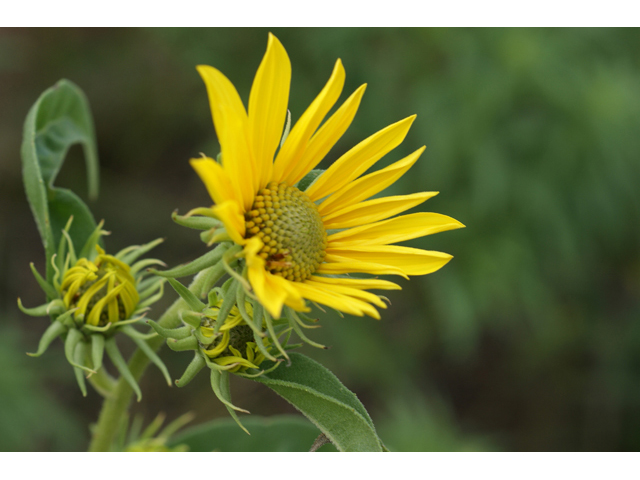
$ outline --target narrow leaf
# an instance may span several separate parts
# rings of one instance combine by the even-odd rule
[[[114,365],[125,380],[131,387],[136,394],[138,403],[141,400],[142,396],[140,389],[137,383],[120,352],[115,341],[115,337],[111,337],[110,339],[106,340],[105,345],[106,351]]]
[[[179,387],[183,387],[189,383],[206,364],[205,360],[199,352],[195,352],[194,358],[187,367],[185,371],[180,379],[176,380],[175,384]]]
[[[219,262],[222,258],[224,253],[229,247],[225,244],[220,244],[219,246],[196,259],[184,265],[179,266],[169,270],[162,271],[152,270],[153,273],[160,276],[174,278],[178,278],[195,274]]]
[[[169,282],[174,289],[182,298],[188,305],[190,309],[197,312],[201,312],[206,306],[203,302],[200,301],[196,295],[178,281],[173,278],[168,278]]]

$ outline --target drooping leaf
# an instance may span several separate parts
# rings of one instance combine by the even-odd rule
[[[53,183],[71,146],[78,143],[82,146],[86,162],[89,198],[97,198],[99,178],[97,150],[93,123],[87,99],[81,90],[69,80],[62,80],[43,93],[30,110],[25,121],[21,151],[25,190],[42,239],[47,260],[47,280],[51,281],[54,273],[49,261],[61,239],[61,231],[72,214],[74,218],[69,234],[78,249],[82,247],[96,227],[96,223],[89,209],[79,197],[68,189],[56,188]]]
[[[294,406],[322,431],[340,451],[382,451],[383,447],[374,428],[373,423],[366,410],[357,397],[342,384],[333,373],[315,361],[299,353],[290,353],[291,366],[282,365],[273,371],[254,380],[266,385]],[[271,365],[265,361],[260,368],[268,369]]]

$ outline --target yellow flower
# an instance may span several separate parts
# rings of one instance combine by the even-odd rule
[[[76,308],[75,318],[84,317],[87,324],[95,326],[103,326],[109,323],[115,324],[119,321],[128,319],[132,314],[139,301],[139,295],[136,289],[136,281],[130,272],[130,266],[113,256],[105,254],[103,249],[96,245],[98,256],[92,261],[85,258],[79,259],[76,264],[65,273],[61,285],[64,304],[67,309]]]
[[[303,191],[297,188],[298,182],[316,167],[347,129],[355,115],[366,86],[362,85],[320,126],[342,91],[345,75],[341,60],[337,61],[328,82],[281,143],[286,117],[292,67],[285,49],[276,37],[269,33],[268,46],[253,83],[247,112],[233,84],[218,70],[209,66],[197,66],[206,85],[215,127],[221,147],[221,164],[210,158],[192,159],[191,164],[201,178],[214,202],[210,214],[222,222],[230,239],[243,248],[249,282],[259,300],[274,318],[279,318],[284,304],[298,311],[308,311],[305,299],[354,315],[380,317],[374,306],[386,308],[380,297],[367,291],[371,289],[401,289],[398,285],[384,280],[347,277],[349,273],[405,276],[431,274],[447,263],[452,255],[391,244],[464,226],[453,218],[434,213],[418,213],[392,218],[434,196],[439,192],[426,192],[367,200],[399,179],[418,159],[425,147],[381,170],[363,175],[375,163],[403,141],[415,117],[411,116],[379,131],[345,153]]]

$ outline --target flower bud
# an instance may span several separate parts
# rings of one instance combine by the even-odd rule
[[[30,309],[24,308],[19,298],[18,305],[23,312],[33,316],[50,316],[52,322],[41,338],[37,351],[29,355],[38,357],[43,354],[56,337],[63,337],[67,360],[74,368],[77,380],[82,393],[86,396],[85,375],[102,395],[108,395],[114,382],[102,366],[103,355],[105,350],[118,370],[140,398],[140,390],[117,347],[115,336],[119,331],[129,336],[163,373],[170,386],[171,382],[167,369],[146,342],[155,332],[143,333],[133,328],[133,324],[143,324],[144,312],[155,302],[161,298],[165,280],[156,276],[149,276],[145,267],[164,263],[155,259],[137,259],[163,241],[159,239],[145,245],[128,247],[113,255],[108,255],[99,244],[102,236],[108,233],[102,230],[103,222],[99,224],[78,256],[73,242],[68,234],[73,218],[71,217],[64,230],[57,254],[50,259],[55,274],[49,283],[31,266],[34,276],[50,301],[42,306]]]

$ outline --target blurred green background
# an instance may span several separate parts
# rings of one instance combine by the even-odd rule
[[[403,291],[388,294],[392,304],[380,320],[326,315],[314,338],[333,347],[325,352],[305,346],[303,351],[328,367],[366,404],[384,441],[395,450],[640,450],[640,74],[640,31],[632,29],[272,29],[290,54],[293,70],[290,108],[294,122],[327,81],[336,58],[341,57],[348,75],[342,99],[364,82],[369,84],[356,120],[325,161],[325,167],[356,143],[387,125],[417,112],[417,119],[404,143],[377,164],[384,167],[426,144],[428,149],[409,173],[389,190],[395,194],[437,189],[441,194],[417,209],[449,214],[468,227],[413,241],[410,245],[451,253],[456,258],[437,274],[400,281]],[[174,266],[206,252],[196,233],[173,224],[169,214],[210,203],[206,191],[187,162],[201,152],[214,156],[218,149],[204,86],[193,67],[202,63],[216,66],[231,79],[245,101],[266,44],[268,29],[1,29],[0,34],[0,434],[0,450],[84,450],[89,437],[88,424],[96,420],[101,399],[93,392],[82,398],[58,341],[40,360],[27,357],[49,322],[20,314],[15,303],[19,295],[28,307],[44,301],[27,265],[32,261],[44,272],[43,250],[22,187],[19,150],[24,117],[41,92],[63,77],[77,83],[89,97],[95,119],[101,166],[101,198],[90,207],[114,234],[105,240],[110,251],[163,236],[168,240],[154,254]],[[183,389],[167,388],[157,370],[151,368],[142,383],[144,401],[132,408],[150,421],[160,410],[171,420],[186,411],[195,411],[198,423],[227,415],[203,375]],[[260,384],[237,378],[232,386],[236,403],[261,416],[293,412],[293,408]],[[85,172],[79,148],[73,151],[57,181],[86,198]],[[179,376],[192,355],[162,351],[173,377]],[[167,306],[176,295],[169,291],[162,303]]]

